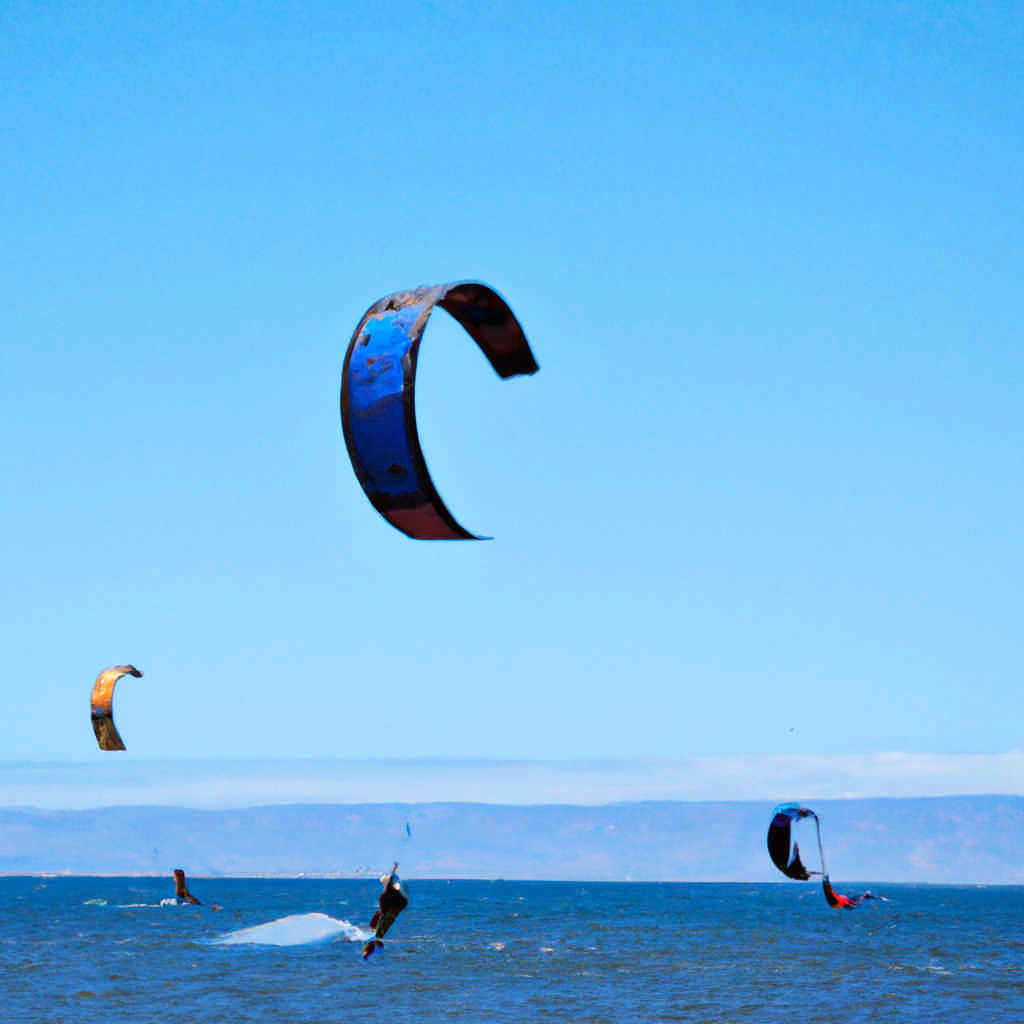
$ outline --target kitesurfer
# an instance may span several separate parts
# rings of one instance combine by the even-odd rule
[[[829,877],[826,874],[823,879],[823,891],[828,904],[832,907],[838,909],[852,909],[858,905],[861,901],[876,898],[870,891],[866,891],[860,897],[850,897],[835,892],[830,883]]]
[[[365,960],[383,944],[382,939],[402,911],[408,904],[408,899],[403,890],[402,884],[397,875],[398,862],[395,862],[389,874],[380,878],[383,888],[378,900],[379,905],[370,922],[370,928],[374,930],[374,937],[364,946],[362,955]]]

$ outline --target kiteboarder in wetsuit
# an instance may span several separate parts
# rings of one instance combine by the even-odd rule
[[[861,901],[871,899],[877,898],[869,891],[864,892],[861,896],[852,898],[835,892],[830,883],[828,875],[825,875],[823,879],[823,892],[828,903],[832,908],[852,909],[858,905]]]
[[[379,898],[379,907],[371,919],[370,928],[375,930],[374,938],[364,945],[362,956],[365,959],[382,946],[383,937],[394,923],[397,917],[408,904],[408,899],[403,890],[402,884],[397,875],[398,862],[395,862],[390,873],[380,878],[383,888]]]

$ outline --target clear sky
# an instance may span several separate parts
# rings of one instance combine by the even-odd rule
[[[306,756],[558,759],[1005,754],[1023,746],[1024,404],[1024,22],[1011,4],[841,3],[795,12],[790,4],[332,4],[41,4],[16,1],[0,9],[0,639],[7,693],[3,760],[101,761],[86,714],[91,681],[103,666],[131,661],[146,672],[118,687],[115,718],[133,758]],[[470,278],[497,287],[520,318],[542,368],[536,376],[501,382],[459,327],[437,312],[422,346],[417,405],[422,442],[435,482],[455,516],[489,543],[415,543],[390,528],[364,499],[347,458],[338,415],[339,372],[352,329],[369,303],[399,288]]]

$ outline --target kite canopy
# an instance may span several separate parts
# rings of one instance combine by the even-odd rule
[[[126,749],[113,721],[112,706],[115,684],[125,674],[138,678],[142,677],[143,673],[131,665],[120,665],[106,669],[99,674],[94,684],[91,696],[91,721],[100,749],[122,751]]]
[[[767,836],[767,844],[770,857],[777,868],[788,877],[798,880],[807,880],[814,874],[821,874],[824,870],[824,857],[820,837],[820,827],[817,816],[811,809],[795,804],[785,804],[775,807]],[[793,836],[793,828],[796,822],[805,818],[813,818],[817,829],[819,850],[822,860],[822,872],[811,871],[801,861],[799,847]]]
[[[190,894],[187,887],[185,873],[183,869],[174,869],[173,874],[175,885],[175,892],[176,898],[182,902],[194,905],[201,905],[199,900]]]
[[[440,306],[465,328],[501,378],[535,373],[539,368],[522,329],[507,303],[492,289],[479,282],[460,282],[397,292],[374,303],[359,321],[348,348],[342,373],[341,414],[344,437],[357,478],[373,506],[394,527],[414,539],[454,540],[481,539],[460,526],[445,506],[430,477],[419,442],[415,416],[414,390],[419,344],[434,306]]]

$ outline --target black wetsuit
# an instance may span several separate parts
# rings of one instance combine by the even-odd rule
[[[379,898],[379,908],[371,920],[371,928],[375,928],[377,938],[382,938],[399,914],[408,904],[408,899],[398,886],[390,878]]]

